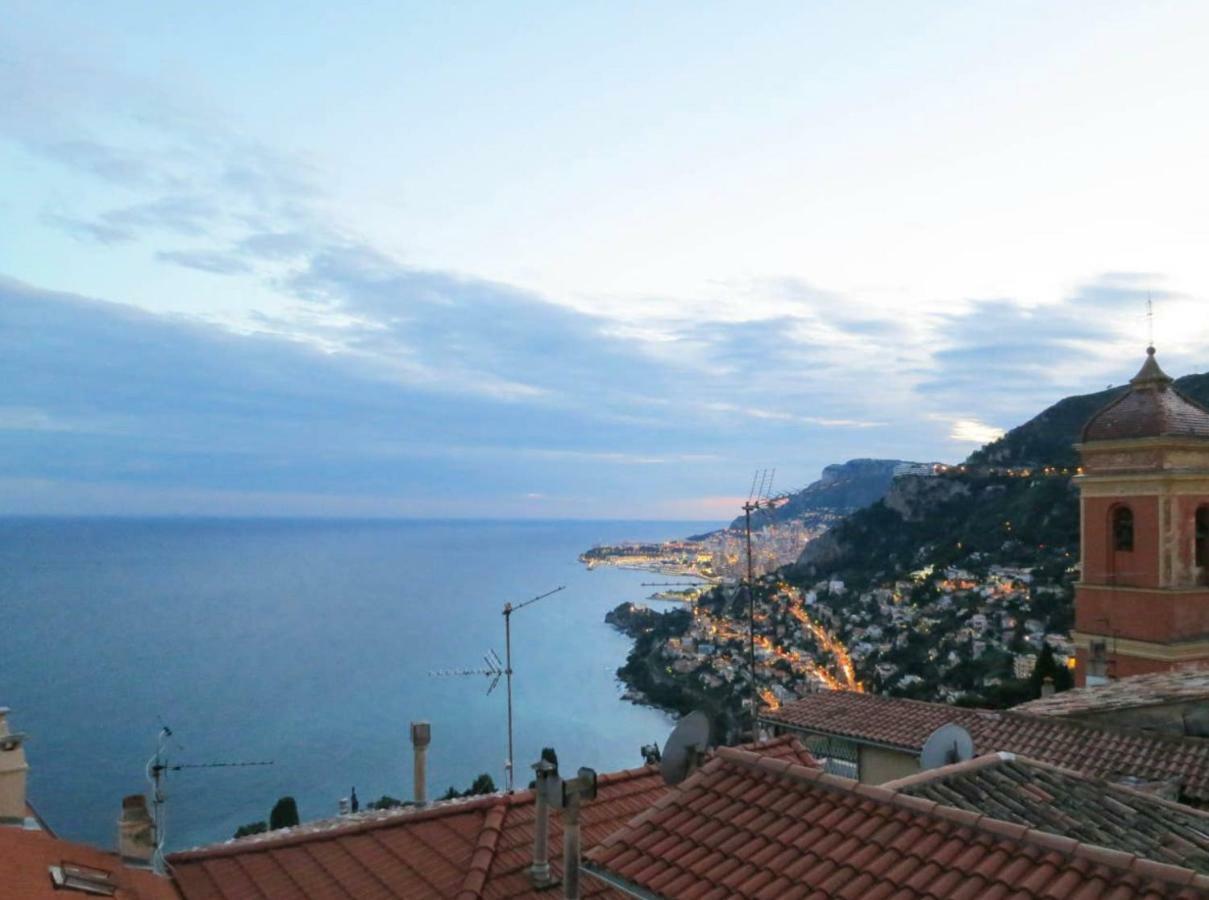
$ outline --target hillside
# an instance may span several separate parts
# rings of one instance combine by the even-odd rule
[[[791,583],[818,591],[820,610],[849,645],[868,648],[855,654],[859,676],[874,688],[918,697],[964,699],[993,705],[1027,698],[1021,692],[1032,689],[1018,678],[1014,663],[1047,647],[1060,654],[1067,654],[1073,614],[1073,584],[1077,576],[1079,525],[1077,490],[1070,477],[1079,460],[1074,447],[1087,420],[1126,388],[1066,398],[969,456],[964,466],[938,476],[897,478],[883,499],[853,513],[808,546],[786,574]],[[1209,374],[1181,377],[1175,385],[1188,396],[1203,403],[1209,400]],[[933,639],[919,637],[920,623]]]
[[[1029,469],[1073,467],[1079,462],[1073,446],[1079,439],[1082,428],[1095,412],[1124,391],[1124,387],[1064,399],[969,456],[970,473],[951,472],[945,478],[900,478],[883,499],[855,512],[805,549],[796,567],[802,576],[834,572],[854,577],[882,575],[892,577],[927,561],[949,564],[974,552],[992,553],[1003,564],[1028,563],[1048,549],[1078,545],[1078,501],[1068,475],[1022,477],[982,474],[980,466]],[[1209,402],[1209,374],[1189,375],[1176,381],[1177,388],[1196,401]]]
[[[820,512],[832,518],[845,515],[876,502],[884,496],[893,482],[895,469],[918,464],[900,460],[860,458],[826,466],[817,481],[790,495],[787,502],[774,509],[761,511],[753,517],[753,527],[759,529],[792,521],[811,520]],[[738,516],[727,527],[736,530],[744,528],[744,516]]]

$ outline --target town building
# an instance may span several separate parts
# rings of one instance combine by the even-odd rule
[[[1193,663],[1209,661],[1209,410],[1181,394],[1157,363],[1152,346],[1144,364],[1125,392],[1095,414],[1083,430],[1081,443],[1082,473],[1076,477],[1081,497],[1081,579],[1076,588],[1076,685],[1095,685],[1113,678],[1174,669]]]
[[[779,733],[796,735],[828,772],[854,777],[865,783],[882,784],[921,772],[920,754],[929,736],[944,724],[957,724],[970,733],[977,755],[1005,751],[1119,783],[1144,787],[1154,792],[1199,807],[1209,808],[1209,740],[1059,717],[977,709],[850,691],[819,691],[763,713],[760,721]]]
[[[1209,667],[1177,670],[1121,678],[1104,685],[1071,689],[1016,706],[1013,711],[1037,715],[1064,717],[1094,722],[1155,730],[1209,739]]]

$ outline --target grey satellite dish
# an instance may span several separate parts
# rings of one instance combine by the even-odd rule
[[[682,782],[699,763],[707,748],[710,731],[710,723],[708,718],[702,711],[694,711],[686,716],[678,723],[665,744],[660,765],[662,777],[669,786]]]
[[[974,744],[969,732],[957,724],[949,723],[939,727],[927,738],[919,758],[921,768],[927,770],[971,759],[974,755]]]

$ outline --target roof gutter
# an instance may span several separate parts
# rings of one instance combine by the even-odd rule
[[[639,900],[666,900],[663,896],[649,891],[607,870],[584,860],[581,864],[581,870],[610,886],[626,894]]]

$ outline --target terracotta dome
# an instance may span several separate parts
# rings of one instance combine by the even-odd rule
[[[1209,438],[1209,410],[1180,393],[1173,385],[1173,380],[1162,371],[1155,358],[1155,347],[1147,347],[1147,358],[1140,371],[1130,382],[1130,390],[1096,413],[1083,429],[1082,442],[1130,439],[1165,436]]]

